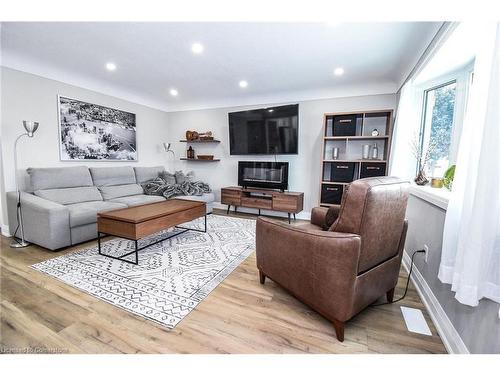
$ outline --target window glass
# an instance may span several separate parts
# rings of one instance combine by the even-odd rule
[[[427,176],[434,177],[442,177],[449,166],[450,162],[450,155],[453,131],[456,91],[456,82],[453,82],[431,89],[424,91],[424,111],[423,134],[421,146],[423,152],[425,165],[424,170]]]

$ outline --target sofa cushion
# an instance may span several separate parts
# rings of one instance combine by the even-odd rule
[[[95,223],[97,220],[97,213],[116,209],[125,208],[126,205],[118,203],[113,202],[99,201],[94,202],[86,202],[67,205],[69,212],[70,226],[71,228],[86,224]]]
[[[110,202],[114,202],[124,204],[128,206],[128,207],[135,206],[152,203],[164,201],[167,200],[163,197],[159,196],[155,196],[140,194],[141,195],[136,195],[117,198],[110,200]]]
[[[99,189],[101,193],[104,200],[109,200],[117,198],[135,195],[142,194],[144,193],[143,188],[139,185],[134,183],[134,184],[119,185],[113,186],[100,186]]]
[[[157,166],[153,167],[134,167],[134,169],[136,180],[137,183],[140,184],[158,177],[161,173],[165,171],[163,166]]]
[[[38,190],[34,191],[35,195],[48,200],[65,205],[84,202],[97,201],[102,201],[103,199],[98,189],[92,185],[88,187],[80,187],[68,188],[54,189]]]
[[[31,189],[33,191],[49,189],[66,188],[88,186],[93,186],[93,182],[88,167],[82,166],[77,166],[73,167],[43,168],[28,168],[27,171],[30,177]]]
[[[131,166],[124,166],[122,167],[112,167],[90,168],[90,173],[92,177],[93,183],[96,186],[109,186],[120,185],[135,184],[136,180],[134,170]]]

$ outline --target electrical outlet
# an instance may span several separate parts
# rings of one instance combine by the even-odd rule
[[[423,249],[425,250],[424,259],[425,263],[427,263],[428,259],[429,248],[428,247],[426,244],[424,244]]]

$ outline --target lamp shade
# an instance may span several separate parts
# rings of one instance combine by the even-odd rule
[[[28,134],[29,137],[33,137],[34,132],[35,133],[39,126],[39,123],[34,121],[28,121],[24,120],[23,123],[23,125]]]

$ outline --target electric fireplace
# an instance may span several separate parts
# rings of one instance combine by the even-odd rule
[[[248,161],[240,161],[238,164],[238,184],[244,188],[249,187],[276,189],[283,191],[288,190],[288,162],[270,162]]]

